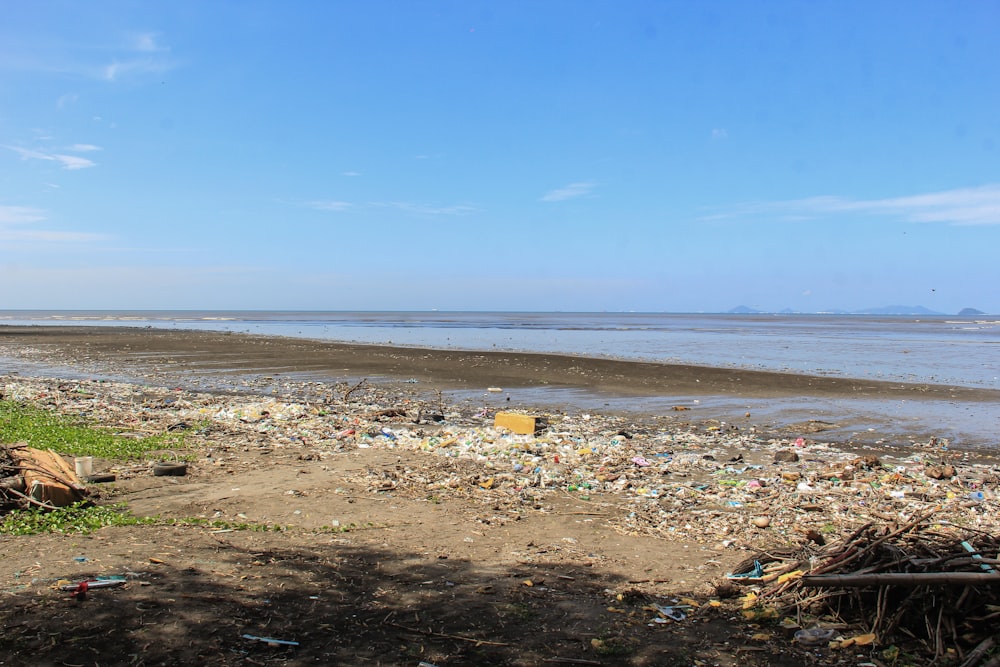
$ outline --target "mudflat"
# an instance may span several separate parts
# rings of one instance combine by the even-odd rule
[[[0,343],[38,347],[51,360],[103,362],[113,368],[130,368],[141,372],[156,369],[170,372],[320,374],[332,377],[385,376],[416,379],[446,388],[517,387],[559,386],[585,389],[619,396],[680,395],[738,395],[775,398],[806,395],[836,397],[951,399],[986,402],[1000,400],[1000,391],[929,384],[914,384],[786,373],[548,354],[495,351],[464,351],[368,345],[234,333],[118,327],[32,326],[0,326]]]

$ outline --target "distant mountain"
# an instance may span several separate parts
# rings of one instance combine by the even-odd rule
[[[834,315],[879,315],[940,316],[946,314],[931,310],[922,306],[892,305],[851,311],[839,309],[831,309],[811,312],[786,308],[779,311],[763,311],[744,305],[739,305],[727,311],[727,314],[780,314],[784,315],[807,314]],[[973,308],[963,308],[957,316],[970,317],[985,315],[983,311]]]

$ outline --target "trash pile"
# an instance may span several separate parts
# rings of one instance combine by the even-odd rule
[[[74,381],[7,376],[0,381],[3,396],[91,420],[130,438],[182,431],[193,456],[159,474],[207,475],[259,467],[265,452],[268,465],[332,459],[347,452],[370,449],[421,452],[394,465],[379,463],[343,473],[371,494],[428,498],[464,498],[489,508],[482,521],[505,522],[502,510],[538,509],[546,498],[557,494],[601,505],[601,519],[622,533],[704,544],[711,550],[742,550],[753,554],[719,586],[719,596],[741,597],[748,621],[782,629],[799,646],[820,650],[870,646],[889,665],[905,650],[976,667],[992,647],[988,622],[1000,616],[1000,500],[996,495],[1000,466],[986,456],[953,450],[942,439],[898,449],[846,448],[815,440],[807,430],[794,437],[768,437],[727,423],[683,420],[673,415],[648,417],[584,414],[500,414],[480,404],[450,405],[398,389],[366,383],[276,382],[266,378],[239,377],[228,391],[207,392],[106,381]],[[55,469],[26,446],[0,446],[0,500],[13,504],[49,503],[34,480],[27,481],[28,468],[49,469],[47,481],[78,491],[72,469]],[[690,602],[656,610],[669,622],[682,621]],[[151,473],[149,464],[117,469],[120,479]]]
[[[807,437],[766,438],[752,429],[712,421],[688,422],[671,415],[642,418],[585,414],[511,415],[475,405],[450,405],[374,383],[277,382],[272,378],[236,377],[228,393],[212,393],[103,381],[74,381],[8,377],[3,382],[3,395],[91,419],[127,435],[138,437],[182,430],[190,445],[203,450],[212,466],[230,471],[257,464],[245,454],[265,451],[278,458],[321,460],[357,449],[408,449],[433,455],[415,467],[361,472],[369,488],[386,493],[421,495],[447,493],[482,499],[482,503],[536,503],[549,493],[569,494],[583,502],[612,498],[624,501],[625,510],[609,520],[619,532],[703,543],[717,548],[754,549],[762,545],[795,546],[810,534],[826,540],[870,522],[896,521],[901,516],[939,506],[937,518],[984,531],[1000,529],[1000,506],[994,492],[1000,473],[995,463],[978,463],[936,439],[913,448],[851,451]],[[204,462],[190,466],[195,476]],[[139,466],[138,474],[148,474],[149,466]],[[129,470],[119,470],[119,478],[128,478]]]
[[[740,564],[719,592],[731,595],[742,593],[744,616],[751,620],[774,619],[803,646],[838,649],[875,644],[881,648],[881,659],[893,664],[901,653],[933,656],[933,660],[970,667],[982,664],[994,644],[993,622],[1000,614],[1000,537],[938,520],[936,507],[905,522],[865,524],[842,539],[826,544],[811,541],[795,552],[762,552]]]

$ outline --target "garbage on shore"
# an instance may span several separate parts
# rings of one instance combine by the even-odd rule
[[[884,659],[891,662],[901,651],[968,667],[998,663],[986,659],[995,642],[993,622],[1000,614],[1000,537],[937,519],[937,506],[910,518],[889,523],[867,523],[841,539],[822,545],[808,540],[799,550],[760,552],[741,564],[728,578],[728,595],[742,595],[745,616],[752,620],[762,618],[782,619],[781,626],[793,634],[798,644],[836,649],[877,644]]]
[[[592,414],[533,414],[500,418],[486,406],[445,404],[367,383],[336,385],[241,378],[232,391],[215,393],[114,382],[0,377],[2,396],[80,417],[138,439],[182,430],[193,456],[184,472],[194,481],[211,470],[234,471],[261,463],[257,454],[266,453],[270,464],[328,460],[359,449],[407,450],[424,454],[403,465],[362,467],[345,477],[373,494],[420,499],[458,497],[511,513],[544,510],[546,502],[557,496],[600,507],[606,524],[622,533],[704,545],[714,551],[749,556],[718,588],[718,593],[742,596],[748,623],[781,623],[792,643],[824,650],[866,646],[880,652],[916,645],[927,655],[949,657],[948,650],[967,662],[990,649],[976,622],[992,620],[1000,607],[992,577],[998,577],[1000,510],[995,493],[1000,467],[986,456],[955,450],[938,440],[897,449],[837,446],[814,439],[815,433],[768,436],[755,429],[673,415],[645,418]],[[149,474],[152,461],[115,468],[120,479]],[[664,621],[675,622],[687,611],[671,608]]]
[[[763,544],[793,546],[808,534],[830,539],[870,522],[892,521],[937,506],[937,518],[986,532],[1000,527],[1000,514],[994,491],[1000,470],[994,463],[975,463],[968,455],[935,440],[914,448],[853,451],[806,437],[773,438],[718,422],[689,422],[672,415],[638,421],[618,415],[572,414],[525,415],[520,434],[502,425],[522,423],[508,410],[498,422],[490,409],[423,400],[369,383],[340,386],[317,382],[283,382],[276,388],[273,379],[241,378],[230,393],[212,393],[102,381],[74,381],[7,376],[0,387],[7,399],[30,401],[52,410],[78,415],[137,438],[181,429],[192,447],[205,451],[205,460],[192,462],[186,473],[196,476],[204,464],[231,469],[246,464],[242,452],[266,449],[274,457],[325,459],[358,448],[405,448],[433,455],[421,469],[363,471],[369,487],[397,494],[455,493],[509,506],[532,504],[552,493],[569,494],[587,503],[610,497],[624,499],[626,510],[609,520],[619,532],[714,544],[722,548],[751,550]],[[149,472],[149,464],[117,469],[120,479]]]

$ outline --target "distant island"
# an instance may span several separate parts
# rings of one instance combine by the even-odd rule
[[[934,311],[922,306],[891,305],[852,311],[837,310],[818,311],[814,313],[807,313],[786,308],[776,314],[818,314],[841,315],[909,315],[940,316],[948,314]],[[743,305],[739,305],[729,310],[726,314],[771,314],[771,311],[763,311]],[[971,317],[985,315],[983,311],[971,307],[963,309],[956,315],[962,317]]]

